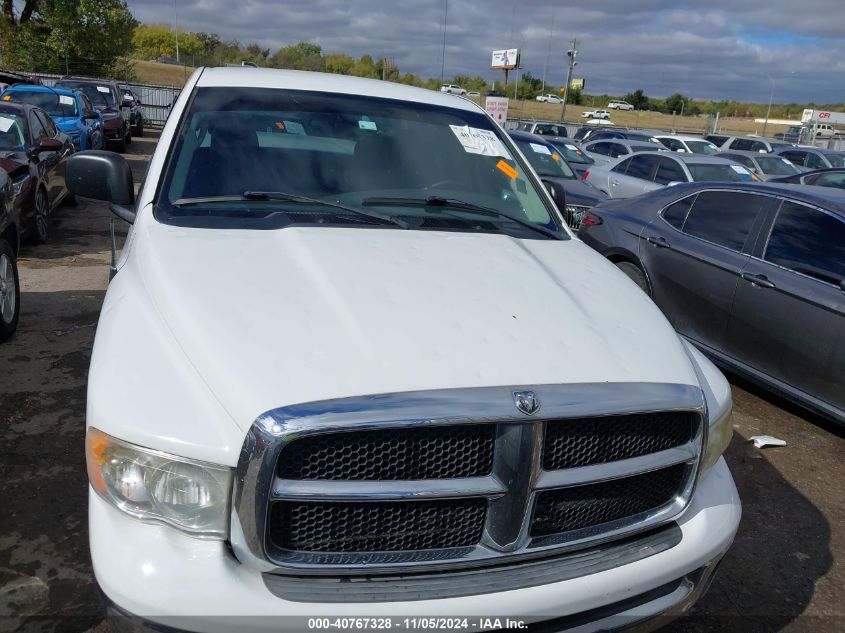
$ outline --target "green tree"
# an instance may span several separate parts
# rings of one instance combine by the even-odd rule
[[[633,105],[635,109],[640,110],[648,109],[649,105],[649,100],[642,89],[638,89],[624,96],[623,100]]]
[[[67,70],[89,74],[112,74],[118,60],[129,52],[132,34],[137,23],[123,0],[25,0],[19,13],[15,9],[15,2],[4,0],[2,10],[5,32],[0,50],[1,64],[22,70],[63,72]]]
[[[294,45],[281,48],[276,51],[269,60],[270,65],[277,68],[316,71],[322,71],[324,67],[322,53],[320,46],[305,42],[301,42]]]
[[[668,114],[675,112],[679,114],[683,109],[686,115],[686,103],[690,100],[682,94],[676,92],[665,99],[663,105],[662,111]]]

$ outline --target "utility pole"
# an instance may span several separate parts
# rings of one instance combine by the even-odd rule
[[[769,74],[765,75],[768,77],[771,83],[771,88],[770,97],[763,129],[762,136],[765,137],[766,135],[773,99],[775,81]]]
[[[569,95],[572,76],[574,67],[577,65],[576,56],[577,58],[577,38],[573,38],[572,43],[572,47],[566,52],[569,59],[568,64],[568,69],[566,82],[563,102],[561,107],[560,122],[563,123],[566,111],[566,107]]]

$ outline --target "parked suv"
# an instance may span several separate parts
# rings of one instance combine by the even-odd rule
[[[611,101],[607,106],[608,109],[613,109],[629,111],[635,109],[633,105],[625,101],[619,100],[621,101]]]
[[[125,152],[127,143],[131,143],[131,131],[129,121],[129,111],[131,104],[127,101],[122,100],[117,84],[113,81],[77,78],[63,78],[55,85],[60,87],[67,88],[81,92],[86,95],[95,109],[101,114],[104,124],[105,137],[107,146],[115,149],[120,152]]]
[[[153,629],[241,630],[237,617],[248,616],[251,631],[308,630],[307,617],[377,616],[399,629],[403,617],[456,617],[458,627],[472,629],[470,613],[528,619],[567,618],[596,629],[684,612],[702,594],[737,530],[741,506],[722,453],[731,438],[731,394],[724,376],[692,346],[681,340],[653,303],[618,269],[573,236],[535,170],[495,121],[474,102],[404,85],[296,71],[218,68],[197,70],[188,80],[163,131],[136,200],[128,161],[113,153],[81,152],[68,164],[68,178],[76,194],[110,201],[115,213],[134,224],[103,303],[88,378],[86,453],[90,485],[89,530],[93,570],[114,617]]]
[[[467,93],[466,89],[460,87],[460,86],[448,84],[440,86],[440,92],[443,93],[459,95],[466,95]]]

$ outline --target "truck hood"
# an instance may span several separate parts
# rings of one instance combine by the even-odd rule
[[[653,303],[621,272],[579,241],[525,240],[500,235],[383,229],[299,227],[263,231],[183,228],[148,222],[131,258],[157,309],[191,364],[241,429],[246,430],[260,413],[280,406],[348,396],[442,388],[592,382],[667,382],[697,385],[696,375],[677,335]]]

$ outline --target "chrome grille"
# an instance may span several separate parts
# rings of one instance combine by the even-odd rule
[[[557,420],[547,422],[543,453],[543,469],[548,470],[557,470],[638,457],[683,445],[691,440],[696,430],[697,415],[689,412],[655,412],[651,413],[628,414],[580,419]]]
[[[536,503],[530,530],[531,537],[547,536],[591,528],[653,510],[672,501],[682,486],[688,468],[684,463],[655,471],[611,481],[539,492]]]
[[[602,383],[460,389],[385,395],[305,404],[271,411],[258,419],[248,435],[239,461],[234,498],[237,521],[232,542],[236,555],[260,568],[309,573],[385,573],[493,564],[513,556],[545,556],[651,528],[671,520],[686,506],[693,488],[704,438],[704,400],[700,389],[686,385]],[[517,408],[526,388],[535,392],[538,406]]]
[[[295,551],[333,552],[381,552],[452,548],[478,544],[482,533],[487,503],[486,499],[459,499],[455,500],[326,503],[318,502],[276,502],[272,504],[269,535],[274,545],[281,549]]]
[[[492,468],[495,425],[472,425],[472,426],[389,429],[372,431],[337,433],[307,437],[290,443],[281,454],[277,471],[279,478],[297,480],[408,480],[477,477],[490,474]]]

